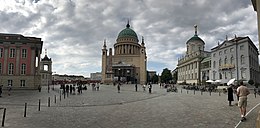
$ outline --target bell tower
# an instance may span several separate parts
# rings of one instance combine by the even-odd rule
[[[102,81],[100,82],[104,83],[106,78],[107,64],[107,51],[106,44],[106,40],[104,40],[104,42],[102,52],[102,74],[101,72],[102,76]]]

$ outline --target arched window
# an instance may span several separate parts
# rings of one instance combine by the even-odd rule
[[[241,64],[244,64],[245,63],[245,59],[244,55],[241,55]]]
[[[222,62],[221,57],[219,60],[219,66],[221,66]]]
[[[214,61],[213,64],[213,68],[216,68],[216,61]]]
[[[233,64],[234,63],[234,59],[233,55],[230,59],[230,64]]]
[[[224,59],[224,64],[227,64],[227,58]]]

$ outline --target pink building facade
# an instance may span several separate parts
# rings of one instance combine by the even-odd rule
[[[31,37],[26,37],[22,35],[18,34],[10,34],[0,33],[0,85],[4,85],[4,89],[10,87],[12,87],[12,89],[37,89],[40,84],[40,80],[41,78],[39,70],[40,57],[42,49],[43,41],[41,41],[41,38]]]

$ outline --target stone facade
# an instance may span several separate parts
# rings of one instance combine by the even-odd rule
[[[121,82],[135,83],[135,82],[143,84],[145,84],[147,79],[147,74],[146,51],[143,37],[141,44],[137,43],[139,42],[138,38],[136,34],[130,27],[129,22],[126,26],[126,28],[121,31],[118,35],[117,41],[114,45],[114,54],[112,54],[112,48],[110,48],[108,53],[108,51],[106,45],[106,41],[104,41],[104,43],[102,51],[102,83],[111,83],[120,81]]]
[[[41,78],[39,70],[39,66],[40,58],[43,42],[41,38],[31,37],[26,37],[22,35],[18,34],[9,34],[1,33],[0,36],[0,84],[4,86],[4,89],[8,87],[12,87],[14,89],[37,89],[40,84],[41,84],[40,80]]]

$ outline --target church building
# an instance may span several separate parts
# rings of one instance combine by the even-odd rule
[[[114,51],[113,49],[114,55],[112,52],[112,48],[107,49],[106,42],[105,40],[104,42],[102,52],[102,83],[106,83],[106,84],[110,83],[119,82],[136,83],[145,84],[147,81],[147,62],[146,49],[144,41],[144,40],[143,36],[140,44],[138,38],[138,37],[134,30],[133,31],[130,27],[129,22],[128,22],[125,29],[124,29],[119,33],[115,43],[114,46]]]

